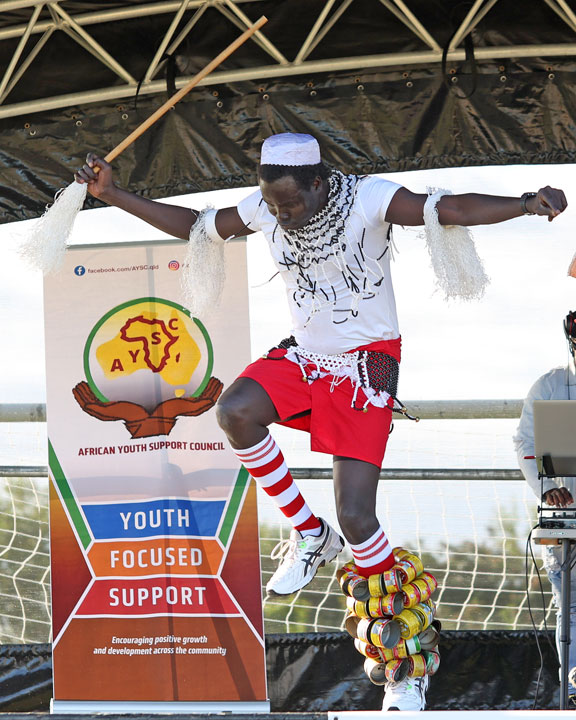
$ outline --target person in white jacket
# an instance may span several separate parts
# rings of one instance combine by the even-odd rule
[[[568,508],[576,508],[576,478],[570,477],[540,479],[535,458],[533,410],[534,400],[576,400],[576,312],[570,311],[564,320],[564,329],[568,342],[570,357],[567,365],[554,368],[540,377],[532,386],[524,402],[521,417],[514,439],[519,466],[527,482],[539,501],[553,507]],[[554,602],[557,608],[556,644],[560,655],[561,601],[561,574],[560,569],[562,549],[560,545],[542,545],[542,552],[544,565],[552,587]],[[576,707],[576,567],[571,570],[569,670],[569,700],[570,706]]]

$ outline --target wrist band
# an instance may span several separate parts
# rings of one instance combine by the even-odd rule
[[[522,194],[521,199],[520,205],[522,213],[526,215],[535,215],[536,213],[528,211],[527,206],[527,201],[532,198],[536,197],[537,193],[531,192],[526,192]]]

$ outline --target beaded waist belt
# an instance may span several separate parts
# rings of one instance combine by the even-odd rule
[[[370,404],[380,407],[386,407],[391,397],[393,401],[392,410],[400,413],[411,419],[419,420],[409,415],[405,407],[396,397],[399,373],[399,363],[395,358],[385,352],[362,350],[332,355],[312,352],[298,345],[295,337],[291,336],[282,341],[265,356],[269,359],[279,359],[283,357],[298,364],[302,371],[304,380],[310,383],[321,377],[332,376],[333,387],[348,378],[354,387],[354,394],[351,405],[354,409],[366,412]],[[358,405],[358,392],[361,388],[365,397],[364,404]],[[281,354],[276,351],[287,351]]]

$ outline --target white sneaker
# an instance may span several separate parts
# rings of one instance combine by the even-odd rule
[[[309,535],[303,536],[295,529],[291,530],[290,539],[282,541],[276,545],[271,554],[271,559],[280,559],[280,564],[276,571],[266,585],[266,589],[269,594],[280,595],[289,595],[306,586],[314,577],[318,569],[334,559],[344,546],[344,540],[326,522],[319,518],[322,525],[322,532],[318,537]]]
[[[426,703],[426,699],[425,694],[428,687],[429,680],[428,676],[415,678],[407,678],[398,682],[388,682],[385,686],[385,694],[382,709],[384,711],[394,710],[407,711],[419,711],[424,710]]]

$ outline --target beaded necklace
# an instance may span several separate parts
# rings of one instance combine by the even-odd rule
[[[356,239],[346,235],[346,224],[352,212],[358,186],[362,177],[344,174],[334,169],[329,178],[329,190],[327,203],[304,227],[292,230],[284,229],[276,224],[272,236],[272,242],[281,244],[283,254],[278,260],[279,264],[291,273],[297,287],[293,294],[293,300],[300,307],[308,311],[307,323],[318,312],[328,307],[335,309],[339,299],[334,285],[327,276],[325,267],[327,263],[339,270],[349,291],[351,306],[334,313],[333,322],[338,324],[346,321],[357,314],[359,301],[375,297],[375,290],[382,281],[382,270],[378,264],[379,258],[368,258],[363,251],[364,235]],[[347,244],[358,243],[358,252],[348,253],[354,263],[352,267],[346,255]],[[389,247],[387,245],[380,258]]]

